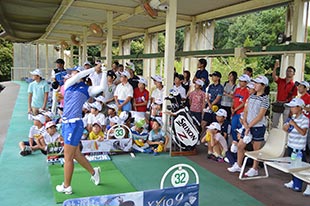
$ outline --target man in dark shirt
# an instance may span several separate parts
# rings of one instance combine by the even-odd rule
[[[135,70],[135,65],[131,62],[127,62],[126,65],[126,69],[130,74],[130,78],[128,80],[129,83],[133,88],[134,89],[138,87],[138,83],[139,77],[134,74]]]
[[[210,82],[209,79],[209,75],[207,70],[206,69],[207,63],[206,59],[199,59],[198,63],[197,65],[198,69],[195,74],[193,81],[194,82],[198,79],[200,79],[204,81],[205,83],[203,87],[202,88],[203,91],[206,92],[206,88],[207,88]]]

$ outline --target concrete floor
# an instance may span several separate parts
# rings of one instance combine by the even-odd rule
[[[0,154],[2,151],[3,145],[5,141],[5,139],[10,122],[15,103],[19,90],[20,86],[18,84],[11,82],[1,82],[2,86],[3,85],[7,87],[0,93],[0,140]]]

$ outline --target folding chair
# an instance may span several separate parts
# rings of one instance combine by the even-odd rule
[[[293,175],[298,178],[309,184],[310,184],[310,168],[306,169],[300,171],[292,172],[292,176]]]
[[[265,144],[260,150],[254,151],[250,151],[245,153],[245,156],[239,177],[240,180],[245,180],[254,179],[265,178],[269,177],[267,166],[265,162],[269,159],[273,159],[281,157],[283,157],[285,150],[285,146],[287,142],[287,133],[281,129],[273,128],[272,128]],[[265,175],[252,177],[243,177],[247,161],[250,158],[263,163],[265,172]]]

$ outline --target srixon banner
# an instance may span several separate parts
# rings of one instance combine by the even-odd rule
[[[127,193],[109,195],[88,197],[83,198],[71,199],[67,200],[62,204],[65,206],[101,206],[199,206],[199,184],[193,184],[180,187],[174,187],[162,189]]]

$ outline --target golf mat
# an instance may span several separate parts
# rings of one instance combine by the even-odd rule
[[[137,191],[127,180],[111,161],[104,161],[98,162],[91,163],[93,167],[101,166],[101,184],[95,186],[91,180],[90,182],[90,174],[83,168],[79,164],[75,164],[75,167],[72,181],[73,195],[67,195],[62,193],[58,193],[55,188],[59,183],[60,185],[63,181],[63,167],[59,164],[51,165],[49,166],[50,178],[52,185],[52,189],[56,202],[56,203],[60,203],[68,199],[84,197],[103,195],[110,194],[114,194]]]
[[[132,158],[128,155],[113,156],[113,161],[119,169],[133,185],[138,191],[153,189],[159,189],[162,176],[172,165],[183,163],[192,166],[198,173],[200,182],[199,203],[200,206],[210,205],[214,206],[217,205],[222,206],[220,205],[248,206],[261,205],[263,204],[241,190],[230,184],[224,180],[210,172],[185,157],[170,157],[169,154],[160,154],[159,156],[155,156],[148,154],[136,154],[136,158]],[[168,176],[165,182],[165,187],[171,186],[170,176]],[[189,173],[190,177],[189,183],[195,182],[194,175]]]

